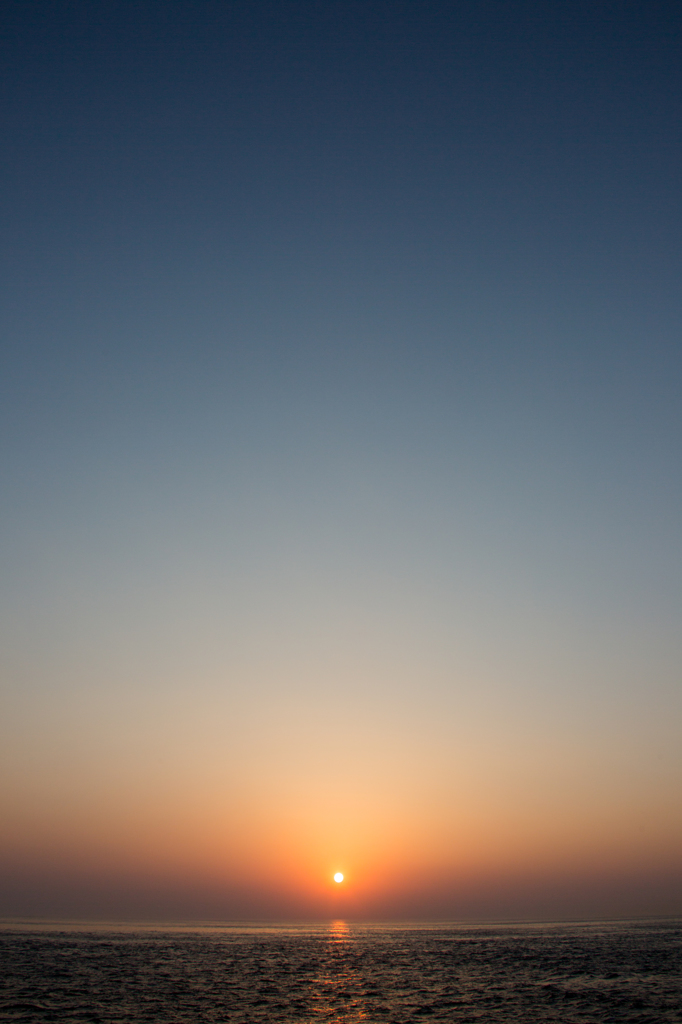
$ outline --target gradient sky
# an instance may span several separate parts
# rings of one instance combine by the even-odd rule
[[[671,2],[389,0],[5,2],[3,28],[0,580],[0,915],[147,919],[479,919],[682,914],[682,501],[681,452],[682,10]]]

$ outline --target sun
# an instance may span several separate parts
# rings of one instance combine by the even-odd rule
[[[334,882],[339,883],[343,882],[344,877],[343,873],[337,871],[334,875]]]

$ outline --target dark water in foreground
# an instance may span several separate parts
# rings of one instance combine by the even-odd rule
[[[403,1022],[420,1020],[516,1024],[520,1022],[650,1022],[656,1024],[682,1021],[682,923],[549,926],[382,928],[335,924],[313,928],[204,928],[167,930],[98,928],[6,928],[0,932],[0,1019],[12,1022],[153,1022],[157,1024],[200,1024],[256,1022]]]

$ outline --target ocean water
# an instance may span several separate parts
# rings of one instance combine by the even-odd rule
[[[682,1022],[682,922],[554,926],[459,927],[362,927],[336,922],[314,928],[272,927],[141,928],[80,926],[6,927],[0,932],[0,1019],[12,1022],[152,1022],[156,1024],[211,1024],[215,1022],[337,1022],[341,1024],[420,1021],[483,1022],[487,1024],[609,1022]]]

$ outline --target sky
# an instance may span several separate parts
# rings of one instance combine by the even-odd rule
[[[682,15],[679,5],[651,0],[450,0],[101,0],[7,0],[3,14],[0,361],[0,916],[116,920],[565,920],[682,914],[682,513],[681,443]]]

